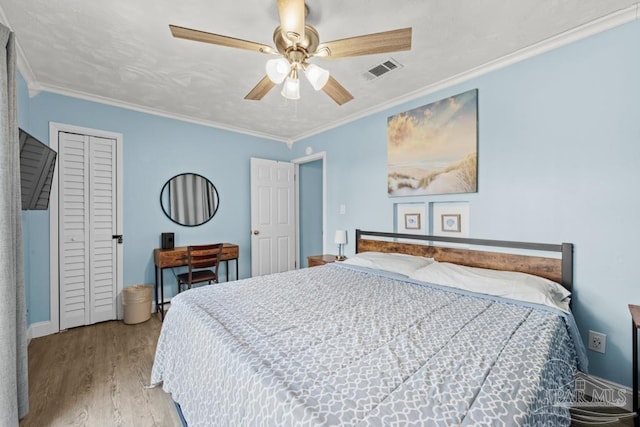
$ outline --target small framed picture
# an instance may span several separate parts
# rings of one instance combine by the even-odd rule
[[[421,227],[421,217],[420,213],[405,213],[404,216],[405,228],[409,230],[419,230]]]
[[[417,203],[402,203],[394,204],[395,227],[394,228],[397,233],[421,235],[427,234],[429,225],[429,215],[427,211],[427,205],[423,203]]]
[[[447,232],[461,232],[461,214],[441,214],[441,227],[442,231]]]

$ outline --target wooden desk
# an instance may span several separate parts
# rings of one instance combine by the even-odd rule
[[[155,277],[155,297],[156,311],[160,310],[161,318],[164,319],[164,273],[164,269],[169,268],[188,266],[187,250],[187,246],[184,246],[171,249],[154,248]],[[239,279],[238,265],[239,249],[238,245],[228,243],[224,243],[220,260],[225,262],[226,270],[226,280],[229,281],[229,269],[228,260],[235,260],[235,279]]]
[[[633,383],[632,386],[633,394],[632,398],[633,406],[633,412],[635,412],[634,421],[634,426],[637,427],[640,425],[640,420],[638,412],[638,338],[638,331],[640,328],[640,306],[629,304],[629,308],[632,318],[632,358],[633,368],[632,379]]]

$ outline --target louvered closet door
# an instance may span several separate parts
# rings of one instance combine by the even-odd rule
[[[59,271],[60,297],[60,329],[85,325],[116,318],[116,243],[112,236],[116,231],[116,221],[115,140],[70,133],[60,133],[59,138],[59,223],[60,267]]]
[[[90,264],[90,309],[90,323],[94,323],[109,320],[116,319],[116,241],[112,236],[116,234],[116,176],[115,169],[116,163],[115,140],[95,137],[90,137],[90,171],[89,194],[90,202],[89,206],[90,246],[89,254]]]

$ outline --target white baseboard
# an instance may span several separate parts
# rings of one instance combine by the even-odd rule
[[[32,338],[36,338],[52,334],[59,331],[52,331],[52,325],[51,321],[44,321],[42,322],[37,322],[30,325],[27,329],[27,339],[29,343]]]
[[[26,331],[27,343],[28,345],[32,339],[53,334],[60,331],[53,331],[52,328],[53,326],[51,321],[43,321],[34,323],[28,326]],[[155,306],[155,301],[152,301],[151,306],[152,313],[156,313]],[[123,310],[120,310],[120,314],[117,318],[117,320],[123,320]],[[170,304],[171,298],[165,298],[165,303]]]
[[[583,389],[585,394],[604,402],[621,408],[630,412],[633,410],[632,405],[632,400],[633,392],[631,388],[592,375],[588,375],[580,372],[576,376],[576,381],[583,381],[583,383],[576,383],[576,389]],[[624,404],[620,404],[623,399]]]

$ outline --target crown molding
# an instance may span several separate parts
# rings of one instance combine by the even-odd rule
[[[341,120],[298,135],[292,139],[296,142],[380,112],[465,82],[496,70],[567,45],[638,19],[640,11],[640,2],[631,6],[604,16],[514,52],[492,61],[440,81],[413,92],[404,95],[346,117]]]
[[[23,50],[16,37],[15,43],[17,54],[17,67],[19,71],[24,79],[27,85],[29,97],[33,97],[39,94],[42,90],[40,85],[30,65],[27,60]]]
[[[40,91],[36,76],[27,60],[23,50],[16,36],[15,41],[15,45],[17,56],[17,68],[25,80],[26,81],[30,97],[37,95]],[[13,31],[13,29],[9,22],[2,6],[0,4],[0,22],[7,26]]]
[[[347,124],[363,118],[465,82],[491,72],[608,30],[638,19],[640,11],[640,2],[631,6],[612,13],[494,60],[412,92],[359,112],[325,126],[319,127],[290,138],[230,126],[212,121],[204,120],[124,102],[109,98],[39,83],[20,45],[16,39],[17,61],[18,69],[27,83],[30,98],[44,91],[104,104],[186,122],[285,143],[290,148],[296,142]],[[0,7],[0,21],[11,27],[1,6]]]
[[[43,84],[39,86],[42,91],[89,101],[144,113],[167,118],[228,131],[289,144],[290,140],[279,136],[270,134],[253,131],[247,129],[229,126],[221,123],[191,117],[135,104],[129,103],[114,99],[72,90],[52,85]]]
[[[121,101],[109,98],[63,88],[53,85],[41,84],[38,80],[29,63],[16,37],[15,43],[17,55],[17,67],[20,73],[25,80],[28,88],[29,97],[33,97],[39,94],[43,91],[113,106],[158,116],[187,122],[200,125],[271,140],[286,143],[290,148],[294,141],[291,139],[265,133],[257,132],[241,128],[232,127],[216,122],[199,119],[155,109]],[[0,22],[13,30],[1,5],[0,6]]]

